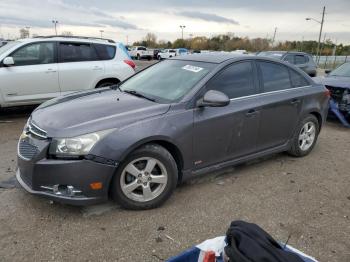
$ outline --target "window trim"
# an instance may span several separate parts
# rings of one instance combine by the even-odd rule
[[[57,41],[57,50],[58,56],[57,63],[75,63],[88,62],[92,62],[101,61],[103,60],[99,60],[98,57],[97,51],[93,45],[92,43],[88,42],[84,42],[66,41]],[[91,49],[93,49],[96,53],[96,59],[94,60],[89,60],[71,61],[62,61],[61,51],[60,46],[60,44],[78,44],[89,45]]]
[[[252,85],[256,94],[253,95],[255,95],[259,93],[260,91],[258,78],[257,80],[257,67],[255,61],[256,60],[250,59],[243,59],[245,60],[241,60],[230,63],[226,65],[217,72],[216,71],[215,75],[210,78],[204,85],[204,92],[205,92],[209,91],[208,86],[209,82],[216,78],[225,70],[230,67],[238,64],[247,62],[251,64],[252,74],[253,79],[252,80]],[[241,96],[243,97],[247,97],[252,95],[247,95],[249,96]],[[242,98],[240,97],[236,97],[238,98]],[[232,99],[236,99],[236,98],[232,98]]]
[[[6,56],[5,55],[4,59],[0,62],[3,63],[3,60],[7,57],[12,57],[14,53],[23,48],[30,45],[46,43],[52,43],[54,48],[53,52],[54,54],[54,58],[53,63],[40,64],[22,65],[17,65],[15,64],[10,66],[13,67],[31,66],[48,65],[57,64],[58,62],[57,44],[57,42],[55,41],[36,41],[38,42],[33,42],[27,43],[18,47]]]

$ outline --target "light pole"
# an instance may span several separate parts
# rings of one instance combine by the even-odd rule
[[[322,32],[323,28],[324,20],[325,11],[325,7],[324,5],[322,15],[322,19],[323,20],[319,21],[313,18],[308,17],[308,18],[305,19],[308,21],[312,20],[320,24],[320,29],[318,41],[317,52],[316,59],[317,57],[317,64],[319,63],[320,55],[320,45]]]
[[[55,31],[55,35],[57,35],[57,27],[58,21],[56,20],[52,20],[52,22],[54,25]]]
[[[272,42],[272,46],[273,48],[274,44],[276,36],[277,31],[277,27],[275,27],[273,38]]]
[[[182,31],[182,41],[184,39],[183,36],[183,30],[187,27],[184,25],[180,25],[180,27]]]
[[[98,30],[100,31],[101,39],[103,36],[103,34],[104,30]]]

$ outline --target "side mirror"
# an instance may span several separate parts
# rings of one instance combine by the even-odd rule
[[[13,66],[15,63],[13,57],[6,57],[5,59],[4,57],[3,64],[3,65],[8,66]]]
[[[327,74],[331,73],[332,70],[330,69],[325,69],[325,74]]]
[[[197,106],[200,107],[207,107],[205,106],[212,107],[223,107],[229,104],[231,102],[230,101],[229,97],[225,94],[219,91],[214,90],[210,90],[206,92],[203,98],[197,101]]]

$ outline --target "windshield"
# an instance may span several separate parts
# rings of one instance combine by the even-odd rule
[[[273,57],[277,59],[281,59],[284,54],[283,52],[261,52],[256,55],[258,56]]]
[[[0,55],[1,55],[10,49],[14,46],[19,44],[21,42],[16,41],[13,41],[9,42],[5,45],[1,47],[0,48]]]
[[[332,76],[337,76],[350,77],[350,63],[345,63],[343,64],[334,70],[328,75]]]
[[[168,103],[176,101],[180,99],[190,91],[198,81],[202,79],[211,69],[215,67],[215,64],[199,62],[174,60],[165,60],[135,75],[121,85],[120,88],[123,91],[133,91],[153,99],[157,102],[164,103]]]

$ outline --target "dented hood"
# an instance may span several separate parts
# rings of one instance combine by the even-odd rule
[[[160,104],[129,94],[120,91],[106,88],[108,89],[104,89],[74,93],[70,95],[62,96],[51,100],[44,103],[33,112],[30,120],[39,127],[47,132],[47,137],[72,137],[97,131],[115,128],[120,128],[135,122],[166,113],[170,106],[167,104]]]

